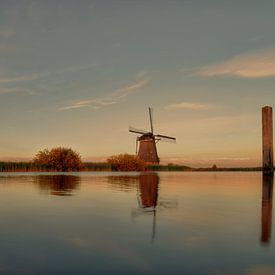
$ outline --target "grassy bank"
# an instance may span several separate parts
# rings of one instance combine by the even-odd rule
[[[0,172],[56,172],[56,170],[52,167],[50,165],[46,165],[38,164],[31,162],[0,162]],[[84,163],[83,167],[80,171],[112,171],[112,166],[107,163]]]
[[[96,163],[86,162],[88,163],[84,163],[83,171],[114,171],[111,165],[107,163]]]
[[[150,171],[192,171],[193,169],[191,167],[179,165],[174,165],[174,164],[172,165],[150,165],[146,168]]]
[[[42,172],[53,171],[52,167],[48,165],[43,165],[30,162],[0,162],[0,172]]]
[[[261,171],[262,169],[261,167],[243,168],[214,168],[216,169],[210,168],[192,168],[187,166],[170,164],[171,165],[150,165],[147,167],[147,171],[215,171],[219,172],[226,171],[232,172],[237,171]],[[48,165],[43,165],[30,162],[0,162],[0,172],[54,172],[57,171],[50,166]],[[97,163],[85,162],[81,171],[116,171],[110,164],[106,163]]]
[[[30,162],[0,162],[0,172],[55,172],[55,169],[48,165],[41,165]],[[189,167],[185,166],[175,165],[149,165],[147,168],[148,171],[192,171],[193,169]],[[97,163],[85,162],[81,171],[115,171],[117,170],[110,165],[111,164],[105,163]]]
[[[224,171],[233,172],[244,171],[242,172],[248,171],[246,172],[258,171],[262,171],[262,168],[260,167],[233,167],[231,168],[214,168],[216,169],[210,168],[201,168],[191,169],[194,171],[215,171],[219,172],[220,170],[220,172]]]

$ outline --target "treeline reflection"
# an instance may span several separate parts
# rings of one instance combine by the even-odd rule
[[[123,176],[109,176],[108,179],[108,183],[111,188],[118,191],[131,191],[136,190],[137,186],[139,182],[139,176],[130,176],[127,175]]]
[[[42,191],[48,194],[59,196],[70,196],[72,195],[74,190],[78,188],[79,188],[81,177],[77,176],[67,175],[40,175],[35,178],[36,185],[37,183],[38,185]]]

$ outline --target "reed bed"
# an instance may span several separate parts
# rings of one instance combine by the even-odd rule
[[[48,165],[44,165],[31,162],[0,162],[0,172],[44,172],[53,171],[53,169],[52,167]]]
[[[186,166],[170,164],[168,165],[149,165],[146,167],[146,171],[215,171],[219,172],[224,171],[232,172],[243,171],[262,171],[261,167],[242,168],[238,167],[228,168],[193,168]],[[58,171],[49,165],[40,164],[32,162],[0,162],[0,172],[55,172]],[[97,172],[104,171],[117,171],[115,167],[113,167],[110,163],[104,162],[99,163],[85,162],[83,164],[83,168],[79,171],[99,171]]]
[[[40,164],[32,162],[0,162],[0,172],[55,172],[58,170],[54,169],[51,165]],[[82,168],[81,171],[112,171],[112,167],[110,164],[106,163],[84,163]]]

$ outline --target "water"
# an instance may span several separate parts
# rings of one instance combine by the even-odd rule
[[[144,174],[132,173],[72,173],[68,174],[32,173],[0,173],[0,274],[6,274],[275,274],[275,233],[272,227],[272,178],[262,178],[261,173],[225,173],[199,172],[169,173],[165,172]]]

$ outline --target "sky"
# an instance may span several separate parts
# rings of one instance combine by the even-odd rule
[[[70,147],[79,152],[85,160],[102,160],[111,155],[122,153],[135,153],[135,135],[128,132],[128,126],[149,130],[148,106],[154,108],[154,128],[156,133],[176,137],[176,144],[158,142],[159,157],[163,163],[170,162],[195,166],[253,166],[261,164],[261,107],[275,103],[275,0],[256,1],[252,0],[229,1],[225,0],[150,0],[146,0],[50,1],[0,0],[0,159],[30,159],[41,149],[62,146]]]

